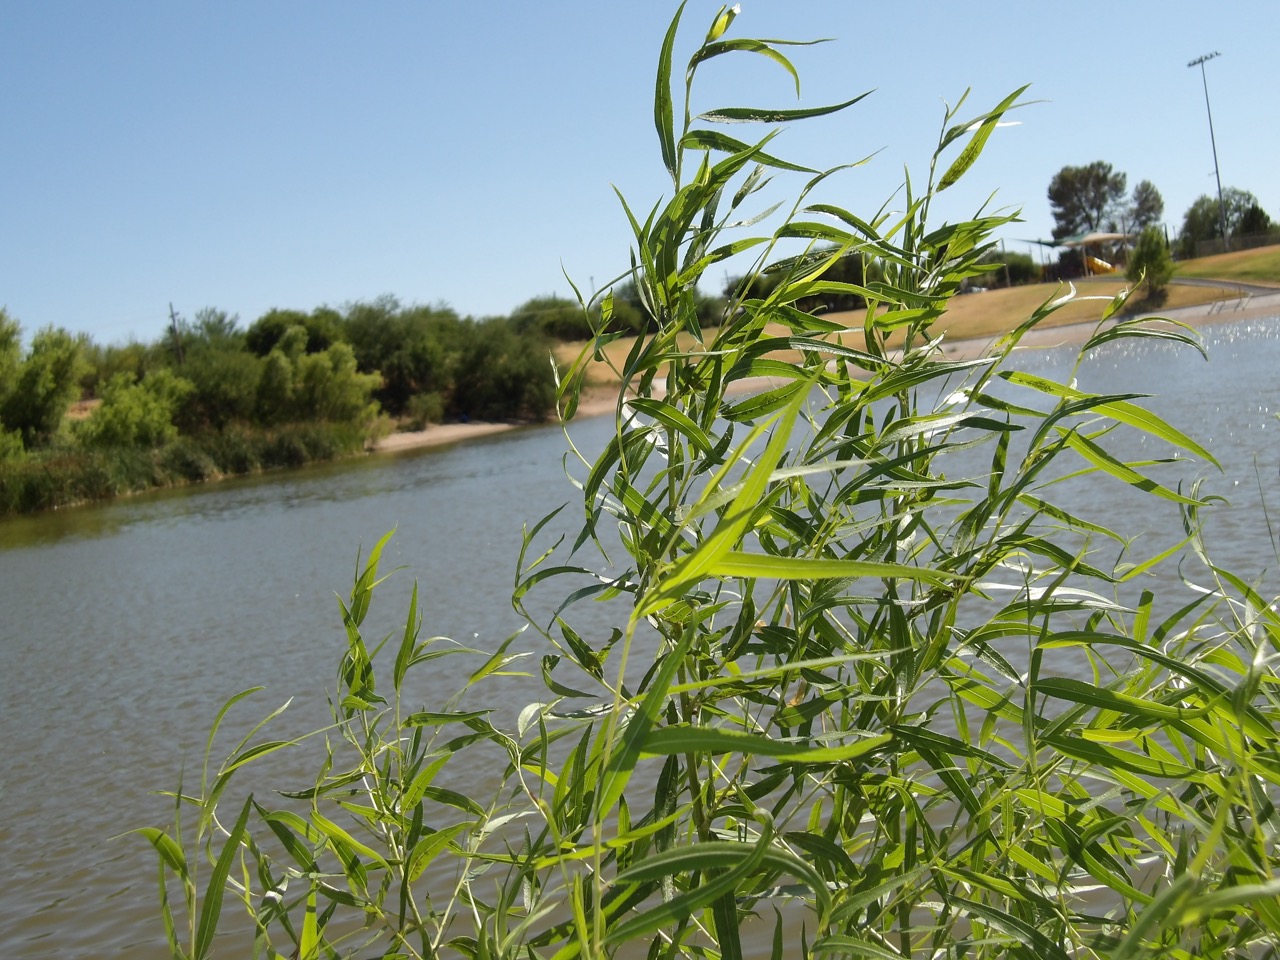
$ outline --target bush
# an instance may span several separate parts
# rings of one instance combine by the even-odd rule
[[[538,419],[544,418],[553,406],[555,389],[550,359],[550,343],[541,334],[518,334],[505,319],[498,318],[474,324],[460,353],[450,406],[453,416],[469,419],[500,420],[523,417]]]
[[[25,357],[14,373],[14,382],[3,391],[3,400],[0,404],[0,420],[6,428],[20,432],[25,449],[48,444],[60,430],[67,410],[79,394],[79,382],[87,368],[80,341],[64,330],[47,327],[37,332]]]
[[[1172,278],[1175,271],[1175,265],[1162,230],[1157,227],[1151,226],[1143,229],[1134,248],[1126,274],[1127,279],[1132,283],[1140,283],[1145,281],[1149,297],[1154,298],[1161,294]]]
[[[337,343],[325,351],[300,357],[295,364],[294,402],[298,420],[317,420],[335,423],[369,424],[377,415],[378,410],[371,397],[380,380],[376,374],[359,374],[353,349],[347,343]]]
[[[444,398],[438,393],[430,392],[418,394],[411,398],[407,409],[408,423],[411,428],[417,430],[425,429],[428,424],[443,422],[445,412]]]
[[[304,331],[303,347],[306,352],[322,352],[341,340],[341,317],[334,311],[323,308],[318,308],[310,314],[295,310],[272,309],[250,325],[245,334],[245,345],[254,354],[265,357],[276,347],[280,340],[291,327],[299,327]]]
[[[705,350],[685,346],[700,275],[727,246],[727,222],[757,223],[758,164],[783,165],[761,149],[689,128],[696,111],[671,105],[676,18],[660,59],[655,116],[672,199],[634,226],[636,257],[700,268],[649,270],[641,281],[657,327],[625,360],[615,433],[596,459],[579,463],[582,531],[574,538],[537,523],[523,538],[513,600],[548,648],[536,663],[507,643],[481,652],[424,633],[415,590],[403,631],[389,637],[367,625],[386,537],[368,555],[341,610],[343,645],[325,735],[285,741],[245,735],[227,760],[175,795],[175,827],[140,831],[159,854],[162,915],[175,957],[208,954],[228,892],[249,915],[256,955],[311,957],[744,957],[744,932],[779,956],[1095,958],[1274,956],[1280,944],[1277,830],[1280,615],[1243,580],[1210,566],[1199,572],[1211,587],[1157,600],[1135,579],[1186,543],[1201,557],[1202,497],[1161,484],[1160,462],[1122,462],[1104,448],[1115,426],[1212,462],[1204,447],[1123,396],[1097,395],[1010,366],[1022,337],[1064,303],[1051,300],[977,360],[949,359],[931,326],[948,299],[985,271],[979,257],[1010,216],[976,216],[934,231],[924,218],[934,197],[965,174],[1020,91],[975,118],[949,111],[916,201],[886,229],[828,205],[822,230],[792,219],[738,245],[762,248],[753,276],[769,265],[770,237],[810,233],[865,250],[883,264],[883,282],[863,318],[865,349],[843,346],[838,325],[795,305],[823,291],[823,276],[782,259],[775,288],[720,328]],[[1088,475],[1163,499],[1185,524],[1185,541],[1144,558],[1130,538],[1053,506],[1057,486]],[[245,766],[285,749],[311,750],[314,778],[233,801],[229,784]],[[693,88],[700,62],[737,49],[789,63],[775,41],[721,39],[737,10],[722,9],[680,79]],[[1100,327],[1083,349],[1155,336],[1197,346],[1189,334],[1126,321]],[[442,656],[463,657],[464,689],[423,705]],[[588,344],[559,391],[567,409],[600,342]],[[483,767],[501,786],[482,796],[454,779]],[[737,389],[765,370],[777,385],[751,395]],[[831,174],[806,175],[795,210]],[[979,476],[956,453],[986,453]],[[738,108],[724,120],[778,114]],[[215,866],[202,888],[194,872],[206,860]]]
[[[201,482],[216,478],[222,475],[215,460],[197,439],[184,436],[160,450],[159,465],[163,476],[170,478],[169,482]]]
[[[380,374],[382,382],[373,395],[388,413],[395,416],[403,414],[411,397],[418,393],[433,392],[449,394],[466,326],[451,309],[426,307],[402,308],[393,298],[384,297],[371,303],[354,304],[348,308],[343,324],[344,334],[354,350],[359,372]]]
[[[510,322],[515,330],[521,333],[539,333],[553,339],[564,341],[576,341],[588,339],[593,333],[591,316],[576,301],[554,296],[544,296],[530,299],[511,313]]]
[[[205,429],[220,429],[235,421],[251,421],[256,406],[258,385],[264,365],[263,359],[243,350],[237,342],[225,344],[206,345],[188,350],[185,362],[174,371],[193,385],[180,407],[175,419],[182,433],[193,433]]]
[[[102,404],[75,430],[79,441],[86,446],[107,447],[157,447],[175,438],[178,432],[173,420],[182,400],[194,389],[190,381],[174,376],[169,370],[157,370],[138,384],[130,373],[117,373],[103,388],[101,394]]]
[[[1040,267],[1031,256],[1022,253],[993,249],[982,257],[983,263],[991,266],[991,271],[980,282],[983,286],[994,288],[1032,284],[1041,282],[1042,272]]]

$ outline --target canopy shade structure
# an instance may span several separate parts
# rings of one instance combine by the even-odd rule
[[[1060,239],[1057,244],[1066,247],[1084,247],[1092,244],[1127,240],[1132,238],[1131,234],[1112,232],[1090,232]]]
[[[1096,231],[1068,236],[1057,240],[1028,239],[1020,241],[1052,248],[1061,247],[1076,248],[1098,243],[1120,241],[1133,239],[1134,235],[1125,233]]]
[[[1029,239],[1020,241],[1052,249],[1063,248],[1075,248],[1080,250],[1085,276],[1117,272],[1118,266],[1097,256],[1090,255],[1087,248],[1092,245],[1130,241],[1136,235],[1119,232],[1093,231],[1069,236],[1054,240]]]

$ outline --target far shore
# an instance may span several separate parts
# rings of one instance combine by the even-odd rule
[[[382,437],[373,444],[371,453],[396,452],[446,446],[530,425],[517,422],[467,422],[433,425],[424,430],[399,432]],[[1165,311],[1158,316],[1196,327],[1238,322],[1280,315],[1280,291],[1276,294],[1237,300],[1223,300]],[[1096,328],[1097,323],[1085,322],[1034,330],[1023,336],[1022,349],[1042,349],[1084,342]],[[584,392],[574,419],[606,415],[616,411],[617,395],[605,388],[595,387]],[[983,356],[994,341],[989,338],[944,340],[943,347],[949,357],[961,360]]]

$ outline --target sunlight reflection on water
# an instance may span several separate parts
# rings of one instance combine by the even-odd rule
[[[560,431],[542,427],[441,451],[378,457],[293,473],[175,491],[0,523],[0,580],[6,587],[5,615],[0,630],[1,731],[10,751],[1,784],[0,855],[12,871],[0,903],[0,953],[7,957],[162,957],[162,933],[156,917],[153,858],[141,840],[108,838],[127,828],[167,820],[167,805],[150,792],[172,788],[184,761],[191,774],[217,703],[248,685],[266,685],[245,716],[259,716],[298,691],[326,688],[341,635],[334,592],[347,593],[359,544],[367,550],[386,530],[397,529],[384,562],[408,567],[387,582],[370,633],[399,630],[412,581],[419,580],[427,630],[491,649],[521,626],[509,602],[522,521],[531,522],[578,494],[564,479]],[[1212,511],[1208,542],[1225,566],[1273,580],[1277,562],[1267,517],[1280,529],[1279,381],[1275,375],[1280,318],[1207,328],[1211,364],[1189,350],[1153,343],[1106,346],[1078,372],[1084,390],[1152,393],[1151,408],[1209,445],[1224,466],[1221,474],[1200,464],[1181,472],[1232,501]],[[1112,483],[1083,494],[1086,512],[1098,510],[1122,530],[1166,532],[1177,513]],[[322,696],[294,702],[279,733],[304,730],[328,716]],[[1067,375],[1072,354],[1056,350],[1019,356],[1023,367],[1049,375]],[[608,417],[575,425],[575,439],[587,453],[601,448],[613,425]],[[1117,437],[1135,457],[1168,454],[1148,437]],[[430,684],[453,690],[462,664],[432,673]],[[571,530],[581,508],[571,506],[563,516]],[[303,776],[286,765],[271,776]]]

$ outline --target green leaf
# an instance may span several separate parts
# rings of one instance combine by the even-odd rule
[[[1015,102],[1030,85],[1024,85],[1006,98],[992,111],[981,119],[979,127],[961,153],[948,169],[939,182],[937,189],[940,192],[950,187],[960,179],[976,161],[1003,114],[1013,106]]]
[[[144,827],[133,831],[145,837],[159,855],[162,861],[180,877],[185,880],[187,876],[187,865],[181,845],[165,831],[156,828]]]
[[[297,741],[278,741],[264,742],[242,752],[232,759],[223,769],[223,774],[227,773],[260,757],[296,743]]]
[[[694,631],[688,630],[683,633],[675,648],[663,656],[649,688],[635,713],[628,720],[620,743],[605,745],[612,748],[603,778],[597,804],[597,818],[602,819],[608,816],[626,788],[641,753],[642,745],[666,701],[670,687],[694,637]],[[610,731],[607,725],[600,735],[603,739]]]
[[[810,863],[772,844],[766,833],[754,844],[729,841],[710,841],[675,847],[645,858],[619,873],[615,881],[618,885],[637,884],[658,880],[666,876],[725,870],[714,881],[698,885],[694,890],[636,918],[635,927],[622,931],[611,931],[606,943],[621,942],[689,915],[695,910],[734,888],[739,880],[757,870],[767,867],[774,872],[790,874],[803,881],[813,892],[816,901],[819,923],[823,923],[831,910],[831,898],[826,884]]]
[[[405,720],[406,726],[431,726],[468,721],[483,718],[492,712],[491,708],[472,711],[422,711],[411,714]]]
[[[903,960],[903,954],[886,947],[854,936],[842,935],[832,935],[816,941],[811,949],[812,954],[837,953],[844,957],[865,957],[874,960]]]
[[[194,960],[204,960],[209,954],[216,933],[230,869],[238,851],[244,834],[253,800],[251,795],[245,802],[234,826],[228,835],[208,881],[201,909],[195,940]]]
[[[707,575],[714,565],[740,542],[752,521],[755,510],[763,500],[774,468],[785,453],[796,416],[804,398],[804,393],[798,393],[775,423],[773,434],[765,450],[742,481],[736,498],[725,510],[719,522],[703,543],[668,567],[655,590],[639,600],[636,617],[647,616],[668,605]],[[721,481],[736,460],[743,456],[745,447],[758,437],[763,427],[757,427],[730,460],[721,469],[716,481]],[[703,499],[707,499],[719,491],[718,482],[709,485]]]
[[[389,865],[381,855],[368,846],[358,841],[347,831],[337,824],[320,814],[318,810],[313,808],[311,815],[311,820],[315,827],[332,841],[351,850],[361,854],[385,870],[389,870]]]
[[[768,58],[783,67],[794,80],[796,96],[800,96],[800,81],[799,74],[789,60],[765,41],[745,38],[725,40],[704,44],[690,59],[690,68],[715,57],[734,52],[746,52],[755,53]],[[810,41],[807,43],[818,43],[824,41]]]
[[[672,179],[678,183],[678,160],[675,140],[673,106],[671,91],[671,70],[673,49],[681,17],[687,0],[682,0],[668,28],[661,49],[655,86],[654,109],[655,126],[657,130],[664,165]]]
[[[407,874],[411,882],[416,880],[435,858],[442,851],[462,833],[475,824],[471,820],[446,827],[431,833],[417,842],[407,858]]]
[[[1238,913],[1241,907],[1254,907],[1260,902],[1273,901],[1280,896],[1280,878],[1274,878],[1265,882],[1234,885],[1197,895],[1186,907],[1180,919],[1186,924],[1194,924],[1216,912],[1230,910]]]
[[[418,585],[415,580],[413,587],[404,629],[395,660],[393,672],[393,688],[399,692],[412,660],[420,627],[418,612]]]
[[[1183,708],[1134,697],[1071,678],[1057,677],[1039,679],[1034,686],[1038,692],[1060,699],[1108,710],[1150,721],[1193,719],[1208,713],[1208,708]]]
[[[1195,455],[1218,467],[1217,461],[1209,451],[1194,439],[1170,425],[1149,411],[1127,400],[1102,401],[1090,408],[1093,412],[1110,418],[1168,442]],[[1023,372],[1005,370],[998,375],[1009,382],[1067,400],[1085,400],[1096,396],[1046,378]]]
[[[703,453],[710,453],[713,447],[712,439],[681,410],[673,404],[652,398],[638,397],[627,401],[628,405],[637,412],[660,422],[673,431],[684,436]]]
[[[820,763],[837,763],[859,758],[875,751],[893,741],[894,737],[888,733],[869,737],[838,746],[812,746],[807,743],[776,740],[763,735],[709,727],[667,726],[653,731],[647,735],[641,745],[642,755],[657,756],[696,753],[762,755],[789,762]]]
[[[711,110],[698,115],[698,119],[710,122],[726,123],[751,122],[777,123],[825,116],[846,109],[870,95],[872,91],[868,91],[844,102],[827,106],[791,109],[769,109],[728,107]]]
[[[952,895],[949,900],[950,905],[978,918],[1015,941],[1030,948],[1037,960],[1071,960],[1070,956],[1055,941],[1035,927],[1013,915],[984,904]]]
[[[1089,462],[1104,472],[1136,488],[1176,503],[1192,506],[1202,506],[1203,501],[1177,493],[1118,460],[1102,448],[1073,430],[1069,431],[1061,431],[1067,444]]]
[[[794,164],[759,150],[753,150],[751,145],[714,130],[697,129],[689,131],[682,136],[680,143],[681,149],[717,151],[737,154],[750,151],[751,158],[764,165],[790,171],[814,174],[819,172],[815,169]]]
[[[890,580],[907,580],[947,586],[957,581],[955,575],[926,568],[900,564],[868,561],[784,557],[735,551],[729,551],[711,565],[709,572],[715,576],[788,580],[850,579],[866,577]]]
[[[313,879],[307,896],[303,924],[298,943],[298,953],[300,960],[317,960],[320,942],[316,910],[316,883]]]

